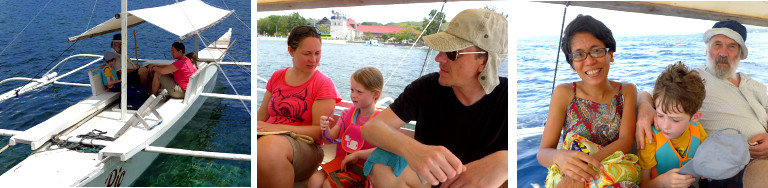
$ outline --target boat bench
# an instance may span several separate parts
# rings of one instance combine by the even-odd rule
[[[97,113],[119,98],[119,93],[111,92],[103,92],[103,93],[90,97],[68,108],[47,120],[12,137],[9,141],[9,145],[16,145],[17,143],[28,144],[30,145],[32,150],[35,150],[41,147],[44,143],[48,141],[55,135],[96,113]]]

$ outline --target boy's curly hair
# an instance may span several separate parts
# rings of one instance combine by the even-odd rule
[[[689,69],[686,65],[679,61],[667,66],[665,70],[660,74],[656,80],[652,97],[652,103],[654,108],[658,108],[656,102],[659,101],[659,104],[663,106],[663,113],[674,112],[683,112],[689,115],[692,115],[698,111],[701,107],[704,99],[706,95],[704,81],[695,70]],[[682,106],[682,110],[678,108]]]

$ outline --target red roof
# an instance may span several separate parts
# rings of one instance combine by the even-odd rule
[[[359,25],[357,31],[360,32],[380,33],[396,33],[401,30],[406,29],[404,28],[392,26],[381,26],[363,25]]]

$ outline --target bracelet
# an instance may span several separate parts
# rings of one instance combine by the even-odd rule
[[[332,144],[337,144],[341,142],[341,139],[331,139],[326,136],[326,131],[324,130],[322,131],[324,139],[328,142]]]

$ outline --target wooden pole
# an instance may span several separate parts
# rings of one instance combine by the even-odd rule
[[[136,63],[135,61],[137,68],[141,66],[139,66],[138,49],[137,51],[138,45],[136,35],[135,29],[134,31],[133,29],[133,34],[135,46],[135,51]]]

